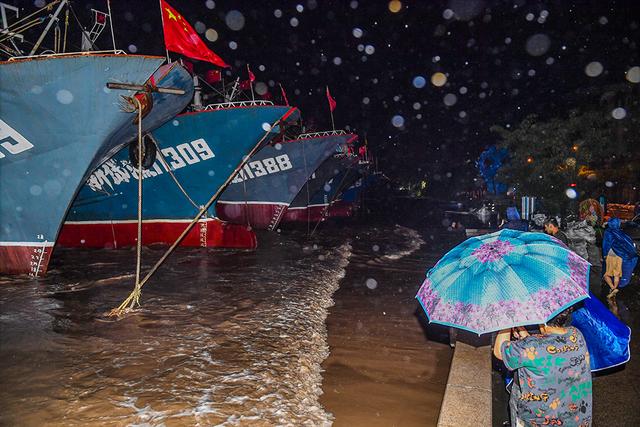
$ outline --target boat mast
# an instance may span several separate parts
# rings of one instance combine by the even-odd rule
[[[113,27],[113,22],[111,8],[110,4],[110,0],[107,0],[107,5],[109,17],[111,33],[112,37],[112,41],[114,53],[116,52],[116,48],[115,37]]]
[[[57,20],[57,17],[62,9],[63,6],[67,4],[68,0],[62,0],[55,12],[51,17],[50,20],[40,36],[38,40],[29,54],[29,56],[33,56],[45,37],[52,25],[55,20]]]

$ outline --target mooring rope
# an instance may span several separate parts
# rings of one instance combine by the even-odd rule
[[[194,226],[219,197],[239,171],[244,167],[251,157],[261,148],[263,142],[269,135],[271,130],[280,124],[282,117],[274,122],[248,154],[241,161],[236,167],[233,172],[218,189],[204,206],[202,206],[199,212],[181,234],[154,265],[141,281],[136,280],[136,285],[131,293],[118,307],[111,310],[108,316],[120,316],[132,309],[137,305],[139,306],[139,300],[141,293],[141,289],[181,242]]]
[[[196,203],[189,195],[179,181],[175,175],[171,167],[166,161],[162,152],[157,142],[151,133],[148,133],[147,136],[149,137],[156,147],[156,152],[159,153],[159,158],[165,168],[169,174],[172,178],[174,182],[184,195],[187,199],[196,209],[200,209],[201,205],[196,204]]]
[[[320,217],[315,226],[309,235],[309,237],[313,236],[322,220],[323,220],[324,216],[328,211],[340,192],[339,190],[342,185],[346,179],[352,169],[353,165],[350,165],[347,169],[342,179],[338,185],[338,189],[334,194],[332,198],[328,203],[328,204],[322,211]]]

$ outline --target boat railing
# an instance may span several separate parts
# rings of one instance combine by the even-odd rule
[[[220,103],[214,104],[210,104],[204,107],[203,110],[218,110],[222,109],[242,107],[261,106],[271,106],[275,104],[271,101],[261,100],[239,101]]]
[[[342,130],[332,130],[330,131],[326,131],[300,134],[296,139],[306,139],[324,137],[331,136],[346,135],[347,133],[346,131]]]
[[[76,52],[54,53],[47,53],[38,55],[16,56],[7,59],[9,61],[35,58],[54,57],[61,57],[68,56],[105,54],[126,55],[127,53],[123,50],[103,50],[101,51],[84,51]]]

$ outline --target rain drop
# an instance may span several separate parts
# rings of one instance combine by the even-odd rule
[[[397,128],[404,126],[405,120],[401,115],[397,115],[393,116],[391,121],[393,126]]]
[[[565,192],[566,196],[570,199],[576,199],[577,197],[577,192],[576,190],[572,188],[568,188]]]
[[[282,16],[282,11],[279,9],[275,9],[274,12],[274,16],[277,18],[281,18]]]
[[[614,186],[614,183],[610,181],[606,181],[605,184],[606,187],[610,188]]]
[[[396,13],[400,11],[402,7],[402,3],[398,0],[393,0],[388,3],[388,8],[392,13]]]
[[[356,38],[360,38],[363,36],[363,32],[362,29],[358,28],[354,28],[352,31],[352,35]]]
[[[413,83],[412,81],[414,87],[419,89],[424,87],[426,84],[426,79],[422,76],[416,76],[415,78],[414,76]]]
[[[539,33],[533,35],[527,39],[526,44],[526,49],[528,53],[532,56],[541,56],[545,54],[548,50],[550,46],[551,40],[546,34]]]
[[[215,2],[212,0],[208,0],[205,2],[205,6],[209,9],[214,9],[215,7]]]
[[[68,90],[64,89],[60,89],[56,94],[56,100],[62,104],[69,104],[73,102],[74,98],[73,94]]]
[[[640,81],[640,66],[635,66],[633,67],[632,67],[626,72],[625,77],[629,82],[634,83],[639,83]]]
[[[297,27],[299,25],[299,21],[296,17],[292,17],[290,20],[290,25],[293,27]]]
[[[235,50],[236,50],[238,46],[237,42],[233,41],[230,41],[228,45],[230,49]]]
[[[600,75],[603,71],[603,67],[601,63],[597,61],[593,61],[588,64],[585,68],[585,74],[590,77],[596,77]]]
[[[375,51],[375,50],[374,46],[370,45],[366,45],[365,49],[365,53],[369,55],[372,55]]]
[[[270,124],[266,122],[265,121],[262,125],[262,129],[266,132],[270,132],[272,128]]]
[[[456,95],[452,93],[449,93],[444,96],[443,101],[446,106],[451,106],[455,105],[457,101],[457,97]]]
[[[445,85],[447,81],[447,79],[446,75],[440,72],[435,72],[431,77],[431,82],[433,85],[437,87],[441,87]]]
[[[450,9],[445,9],[442,14],[443,18],[448,20],[454,17],[454,12]]]
[[[240,11],[236,10],[230,10],[225,17],[225,22],[229,29],[233,31],[238,31],[242,30],[245,24],[245,20],[244,16]]]
[[[218,37],[218,35],[217,31],[211,28],[208,28],[205,33],[205,37],[208,41],[213,42],[217,41]]]
[[[625,109],[621,107],[618,107],[614,109],[611,114],[614,119],[620,120],[625,118],[627,114],[626,110]]]
[[[378,284],[376,280],[372,278],[368,278],[365,283],[367,288],[371,290],[372,290],[376,289]]]

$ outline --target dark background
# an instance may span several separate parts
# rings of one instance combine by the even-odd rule
[[[231,65],[230,75],[246,78],[246,63],[250,63],[257,82],[267,83],[275,102],[282,100],[277,83],[284,85],[291,103],[300,107],[308,126],[318,131],[331,126],[324,85],[328,85],[337,103],[335,114],[336,127],[356,130],[376,154],[383,172],[403,184],[427,180],[433,192],[473,188],[477,172],[474,164],[478,154],[498,137],[489,131],[492,125],[513,127],[528,114],[537,113],[544,117],[561,116],[586,101],[576,92],[580,89],[625,82],[624,73],[632,66],[639,65],[637,44],[640,39],[640,1],[486,1],[480,0],[404,1],[399,12],[391,12],[389,1],[329,1],[315,0],[285,1],[241,1],[169,0],[169,4],[184,16],[198,31],[209,47]],[[129,1],[111,0],[117,47],[130,52],[165,55],[159,5],[157,0]],[[89,23],[91,7],[106,11],[106,1],[73,1],[79,19]],[[538,43],[530,54],[527,50],[527,40],[538,33],[549,38],[548,50]],[[598,60],[605,69],[598,77],[586,76],[585,65]],[[229,11],[240,11],[245,23],[230,26],[225,22]],[[432,74],[439,71],[449,76],[443,88],[430,84]],[[110,34],[106,30],[96,43],[102,48],[111,48]],[[211,28],[219,34],[216,42],[207,41],[204,31]],[[458,102],[448,107],[442,100],[449,93],[455,94]],[[411,82],[420,75],[427,81],[423,88],[416,88]],[[44,2],[12,1],[29,9]],[[394,116],[401,116],[405,123],[398,128],[391,123]],[[206,63],[195,61],[197,73],[208,69]],[[371,55],[362,50],[369,44],[376,50]],[[360,39],[353,36],[355,27],[363,31]],[[297,26],[290,24],[295,17]]]

